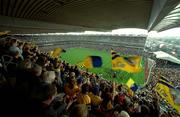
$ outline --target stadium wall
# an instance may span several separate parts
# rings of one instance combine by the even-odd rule
[[[112,48],[117,51],[123,51],[125,55],[126,54],[142,54],[142,53],[144,50],[145,43],[146,39],[146,37],[140,37],[136,36],[136,37],[131,36],[107,35],[16,35],[17,38],[22,39],[26,41],[30,41],[35,43],[44,50],[48,51],[51,50],[56,47],[60,47],[65,49],[68,48],[76,47],[85,48],[91,48],[101,50],[108,50]]]

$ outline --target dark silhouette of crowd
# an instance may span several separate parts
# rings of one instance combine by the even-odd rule
[[[111,81],[108,81],[102,78],[97,74],[91,73],[85,70],[80,69],[76,66],[71,65],[64,61],[62,61],[58,58],[53,58],[46,52],[40,51],[37,45],[30,42],[26,42],[10,37],[0,40],[0,57],[1,55],[0,64],[0,111],[1,117],[12,116],[21,117],[19,116],[28,117],[161,117],[173,117],[173,113],[161,113],[159,105],[159,97],[154,90],[147,90],[138,92],[134,92],[129,88],[125,85],[115,83]]]

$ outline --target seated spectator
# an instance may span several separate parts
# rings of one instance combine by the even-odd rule
[[[75,105],[70,114],[70,117],[88,117],[88,110],[86,105],[84,104],[77,104],[79,105]]]
[[[41,93],[42,95],[41,100],[33,100],[34,103],[31,106],[33,117],[58,117],[63,114],[66,107],[66,103],[62,102],[64,101],[59,101],[59,99],[55,97],[57,93],[57,89],[56,89],[55,85],[50,84],[46,84],[42,86],[41,91],[42,91]]]

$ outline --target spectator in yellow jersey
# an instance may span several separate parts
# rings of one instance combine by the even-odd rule
[[[64,90],[64,91],[66,95],[69,99],[72,99],[78,96],[76,95],[78,94],[80,90],[76,83],[75,79],[71,79],[73,78],[69,79],[69,81],[66,85],[65,83]]]
[[[87,84],[83,84],[82,87],[81,92],[77,98],[77,103],[82,104],[86,104],[86,105],[91,103],[91,99],[88,95],[89,86]]]
[[[96,108],[98,108],[98,106],[102,103],[102,99],[99,95],[99,87],[97,86],[96,85],[93,89],[92,94],[89,95],[91,99],[91,105]]]

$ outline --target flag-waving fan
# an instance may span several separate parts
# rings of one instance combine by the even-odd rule
[[[141,58],[142,57],[138,56],[124,57],[119,55],[113,50],[111,48],[112,63],[112,69],[115,70],[121,70],[131,73],[136,73],[141,71],[141,67],[140,62],[141,62]]]

